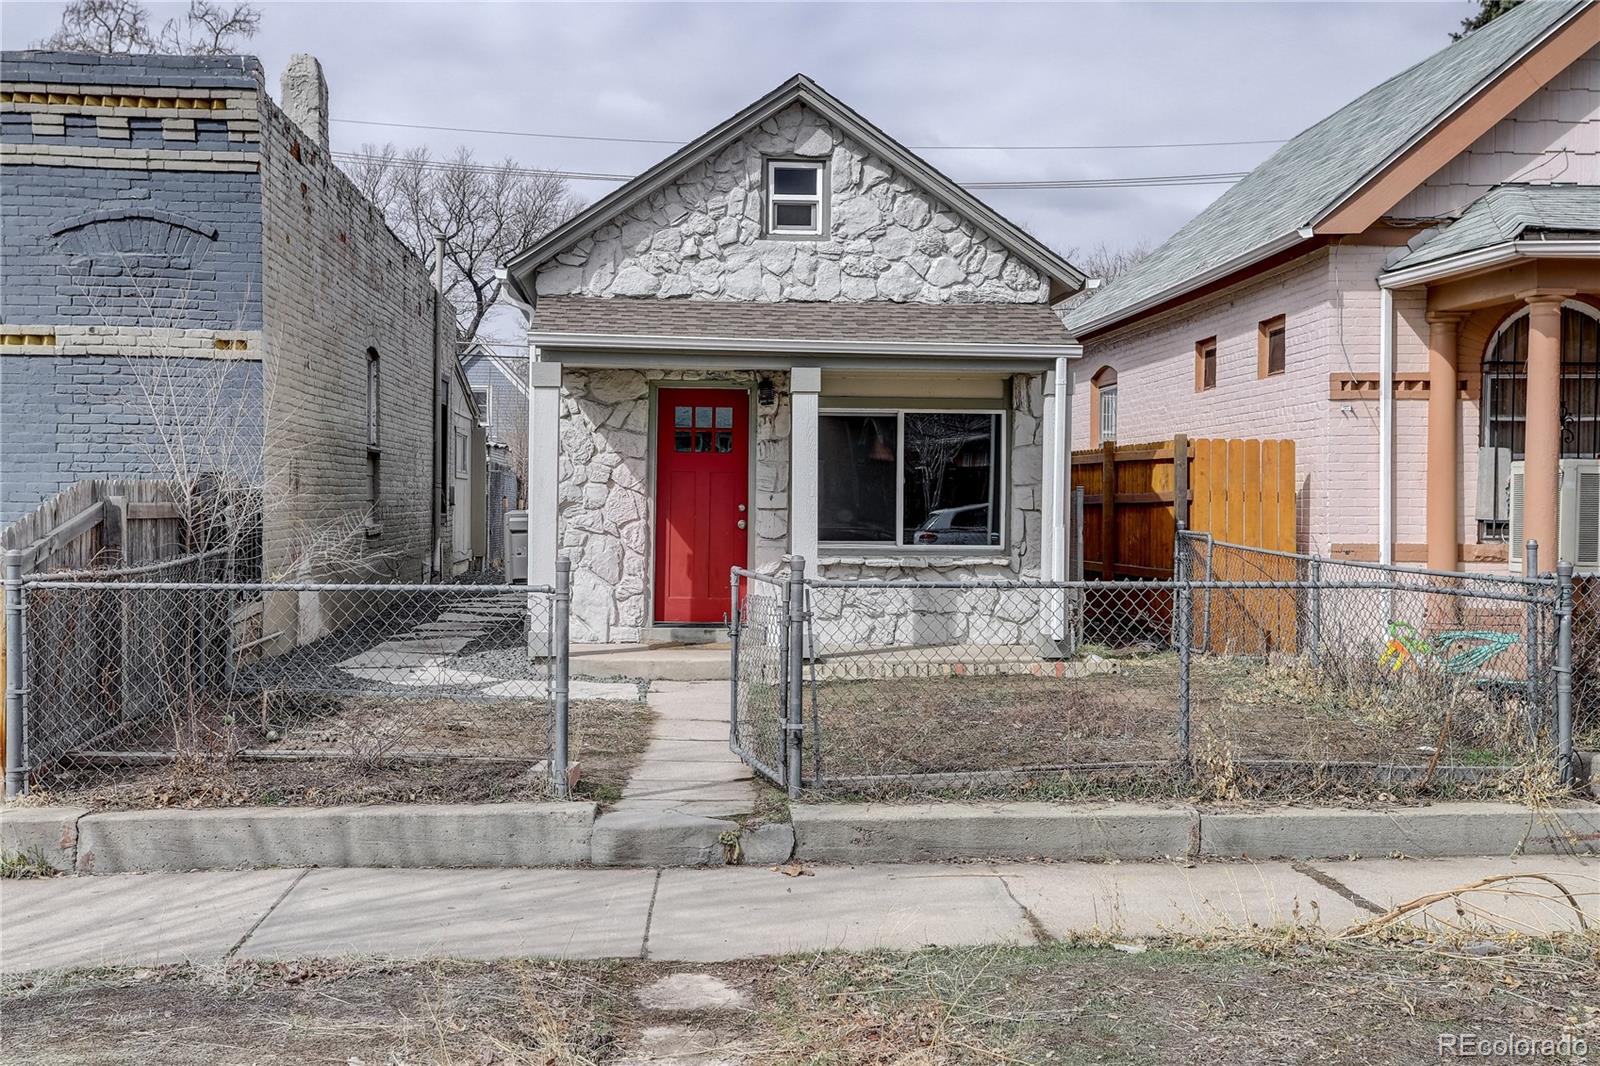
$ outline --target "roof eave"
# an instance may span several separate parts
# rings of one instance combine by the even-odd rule
[[[1099,318],[1092,318],[1077,323],[1071,327],[1076,336],[1082,338],[1114,328],[1152,309],[1181,298],[1187,294],[1271,258],[1308,240],[1297,230],[1253,249],[1204,272],[1187,278],[1136,302]]]
[[[534,330],[528,336],[533,347],[571,350],[688,351],[724,354],[758,353],[804,355],[859,355],[940,358],[1049,359],[1082,357],[1082,345],[1067,338],[1059,343],[978,343],[887,340],[772,338],[549,332]]]
[[[1577,4],[1563,16],[1545,27],[1543,31],[1529,41],[1513,56],[1413,135],[1406,143],[1355,181],[1307,223],[1315,232],[1355,197],[1413,151],[1437,129],[1492,86],[1551,38],[1562,30],[1587,9],[1587,4]]]
[[[1408,268],[1388,271],[1380,275],[1379,283],[1382,288],[1395,289],[1442,280],[1495,267],[1521,259],[1560,258],[1600,258],[1600,239],[1574,240],[1523,240],[1517,239],[1459,253]]]

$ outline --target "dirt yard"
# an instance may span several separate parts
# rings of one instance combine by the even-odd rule
[[[1437,1060],[1440,1035],[1586,1041],[1591,1055],[1600,1045],[1600,973],[1595,944],[1511,946],[1504,956],[1421,950],[1397,945],[1361,947],[1261,940],[1253,947],[1145,945],[929,950],[907,955],[836,954],[703,966],[636,962],[584,963],[508,962],[234,964],[219,970],[180,968],[96,972],[9,980],[0,989],[6,1024],[5,1062],[24,1066],[116,1066],[157,1062],[172,1066],[284,1066],[310,1063],[507,1066],[572,1066],[635,1061],[650,1032],[678,1025],[717,1049],[723,1060],[762,1066],[951,1066],[984,1062],[1022,1064],[1167,1064],[1408,1066]],[[683,972],[714,975],[748,998],[736,1010],[645,1010],[637,991],[665,975]]]
[[[1239,657],[1194,656],[1191,678],[1191,741],[1197,775],[1188,780],[1178,771],[1178,656],[1167,653],[1108,656],[1110,671],[1061,678],[1013,674],[818,682],[815,731],[807,743],[809,761],[820,760],[825,792],[843,796],[938,788],[964,792],[1030,792],[1045,797],[1103,793],[1186,796],[1197,792],[1219,799],[1285,798],[1338,800],[1502,793],[1552,753],[1547,733],[1531,739],[1530,728],[1548,730],[1548,722],[1528,723],[1520,692],[1486,692],[1465,682],[1428,684],[1367,669],[1342,674]],[[971,778],[994,771],[1021,771],[1005,778]],[[961,778],[917,780],[929,774],[969,775]]]
[[[547,758],[548,714],[530,716],[527,702],[471,704],[447,700],[371,701],[370,710],[350,709],[351,700],[322,718],[294,729],[255,728],[250,732],[259,744],[250,757],[229,756],[226,748],[208,745],[188,759],[140,764],[105,761],[76,764],[50,776],[32,800],[108,810],[160,807],[206,807],[262,805],[323,806],[358,803],[469,803],[548,799],[550,792],[546,776],[534,766]],[[648,741],[651,713],[643,702],[588,700],[572,703],[569,759],[581,765],[577,795],[603,802],[618,794]],[[388,724],[388,733],[371,720],[359,730],[353,721],[368,714]]]

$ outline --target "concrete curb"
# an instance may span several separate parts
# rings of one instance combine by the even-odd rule
[[[905,806],[853,805],[796,806],[790,814],[796,833],[796,860],[823,862],[933,862],[975,858],[1034,858],[1058,860],[1146,860],[1167,857],[1235,859],[1307,859],[1400,855],[1430,857],[1531,854],[1600,854],[1600,806],[1553,808],[1537,812],[1515,804],[1467,803],[1384,810],[1319,808],[1283,808],[1244,812],[1211,812],[1193,808],[1114,804],[1092,809],[1022,803],[997,805],[960,804]]]
[[[1265,814],[1233,813],[1201,813],[1199,854],[1204,857],[1264,859],[1279,858],[1304,859],[1383,856],[1397,854],[1421,858],[1478,855],[1543,854],[1600,854],[1600,807],[1532,809],[1508,804],[1486,803],[1456,803],[1437,806],[1388,810],[1282,809]]]
[[[581,866],[646,867],[723,865],[738,846],[736,861],[757,867],[795,860],[843,864],[938,862],[964,859],[1147,860],[1169,857],[1266,860],[1401,855],[1421,858],[1526,854],[1600,855],[1600,804],[1534,810],[1510,804],[1466,803],[1386,810],[1293,808],[1231,813],[1119,803],[1090,808],[1043,804],[795,805],[791,824],[773,823],[745,830],[734,821],[667,812],[614,812],[603,815],[589,802],[308,808],[254,808],[136,811],[97,814],[66,807],[17,807],[0,810],[0,851],[34,858],[59,870],[90,874],[284,867],[500,868]]]
[[[308,866],[394,867],[512,867],[567,866],[588,862],[595,806],[587,803],[380,806],[287,809],[255,808],[111,812],[81,819],[75,869],[84,874]]]
[[[1191,852],[1196,813],[1188,809],[1115,804],[1091,810],[1065,808],[1041,802],[996,805],[942,804],[898,806],[860,805],[796,806],[790,812],[796,835],[795,859],[806,861],[852,863],[904,863],[945,861],[970,858],[1141,859],[1187,855]]]
[[[63,807],[20,807],[0,811],[0,854],[41,862],[58,871],[68,872],[74,868],[79,821],[90,814],[87,809]]]

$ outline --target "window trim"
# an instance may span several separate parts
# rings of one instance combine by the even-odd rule
[[[366,351],[367,358],[365,388],[367,413],[366,444],[369,449],[380,449],[382,444],[381,425],[381,363],[380,356],[376,348],[370,346]]]
[[[1214,391],[1217,387],[1217,361],[1218,337],[1212,336],[1195,343],[1195,393]],[[1212,381],[1210,385],[1205,385],[1205,368],[1206,356],[1209,351],[1212,373]]]
[[[1287,314],[1280,314],[1258,322],[1258,379],[1283,376],[1287,374]],[[1281,329],[1283,334],[1284,365],[1281,369],[1274,371],[1269,369],[1270,334]]]
[[[471,386],[469,391],[479,412],[479,419],[478,424],[487,429],[491,423],[491,414],[493,403],[493,389],[488,386]],[[478,392],[483,394],[483,403],[478,403]]]
[[[769,157],[765,161],[765,204],[763,212],[763,232],[768,238],[791,239],[820,239],[826,234],[829,223],[827,208],[828,173],[826,159]],[[780,194],[776,192],[774,170],[780,167],[811,169],[817,173],[817,191],[814,195]],[[776,207],[781,204],[808,204],[814,206],[814,228],[779,227],[776,222]]]
[[[866,407],[827,406],[819,408],[818,419],[829,416],[894,416],[896,421],[895,494],[894,523],[896,541],[855,541],[819,540],[819,548],[835,555],[914,553],[920,555],[972,555],[983,554],[1004,555],[1009,549],[1009,412],[1006,408],[976,407],[899,407],[877,405]],[[904,535],[905,417],[909,414],[960,414],[998,416],[994,461],[998,464],[999,499],[996,504],[1000,541],[992,545],[923,545],[899,542]],[[820,510],[820,485],[817,505]]]
[[[1096,393],[1098,440],[1095,445],[1116,444],[1119,418],[1118,405],[1118,383],[1114,380],[1101,386]],[[1111,417],[1108,436],[1106,422],[1108,400]]]

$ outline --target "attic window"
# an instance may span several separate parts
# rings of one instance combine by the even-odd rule
[[[768,162],[767,229],[770,234],[795,235],[821,235],[823,228],[823,212],[822,193],[823,162],[785,160]]]

